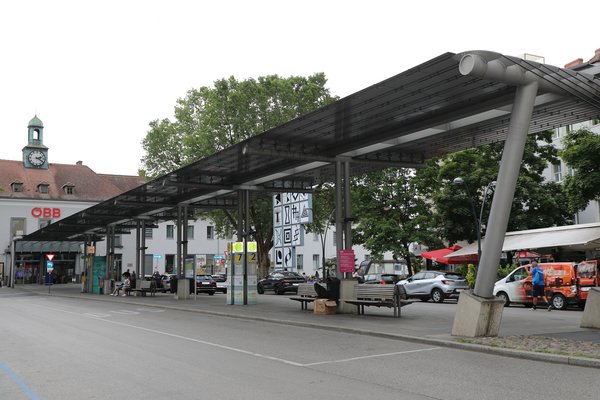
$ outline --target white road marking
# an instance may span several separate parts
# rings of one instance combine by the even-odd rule
[[[388,356],[427,351],[439,349],[439,347],[411,350],[401,352],[387,353],[336,360],[332,360],[312,363],[300,363],[285,359],[254,352],[242,349],[188,337],[158,330],[107,319],[100,318],[91,313],[82,313],[64,310],[45,306],[40,306],[48,309],[69,314],[86,317],[113,324],[161,335],[218,348],[235,352],[255,357],[278,362],[299,367],[308,367],[317,365],[346,362],[349,362],[362,359]]]
[[[434,348],[429,348],[410,350],[398,352],[378,354],[349,358],[345,359],[325,361],[312,363],[303,364],[303,366],[311,366],[327,364],[347,362],[371,358],[375,358],[382,357],[398,355],[413,353],[436,350],[441,348],[439,347],[432,347]]]

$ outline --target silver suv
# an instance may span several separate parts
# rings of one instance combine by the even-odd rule
[[[464,277],[454,272],[438,271],[420,271],[408,279],[399,281],[397,285],[403,285],[409,298],[418,298],[425,302],[430,299],[439,304],[448,298],[458,298],[461,291],[469,289],[468,283]]]

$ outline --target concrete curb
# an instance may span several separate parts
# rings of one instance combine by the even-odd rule
[[[211,311],[178,306],[172,306],[161,304],[149,304],[135,301],[129,298],[125,300],[129,304],[146,307],[151,307],[197,313],[235,319],[257,321],[282,325],[302,327],[354,334],[430,345],[497,355],[514,358],[522,358],[537,361],[600,369],[600,359],[569,356],[556,354],[535,352],[467,343],[462,343],[458,341],[431,338],[381,332],[323,324],[318,324],[298,321],[275,319],[256,316],[248,316],[236,314]],[[52,293],[50,294],[44,293],[30,292],[38,295],[90,300],[95,301],[105,301],[110,300],[102,296],[94,297],[69,295]]]

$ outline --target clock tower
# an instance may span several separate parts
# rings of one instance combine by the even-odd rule
[[[43,143],[43,122],[36,116],[28,122],[28,144],[23,149],[23,163],[26,168],[44,169],[48,169],[48,148]]]

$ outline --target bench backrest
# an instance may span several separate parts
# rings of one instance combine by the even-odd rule
[[[297,295],[301,297],[317,297],[317,294],[314,288],[314,284],[308,283],[299,283],[298,288]]]
[[[361,285],[356,285],[355,291],[357,299],[362,300],[366,299],[379,300],[394,300],[396,295],[396,290],[395,285],[364,284],[359,284]]]
[[[141,282],[140,280],[140,289],[150,289],[151,287],[151,281],[142,280]]]

